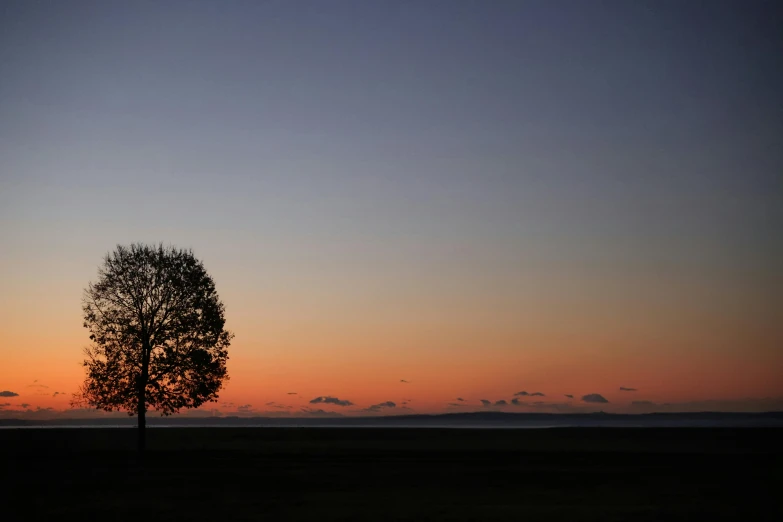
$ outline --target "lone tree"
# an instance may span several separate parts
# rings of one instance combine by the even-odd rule
[[[105,257],[97,281],[88,285],[83,296],[84,325],[90,332],[91,346],[85,349],[86,380],[74,398],[74,404],[86,404],[106,411],[125,410],[131,415],[138,414],[138,450],[143,451],[145,447],[146,412],[151,408],[167,416],[184,408],[195,408],[206,402],[216,400],[223,383],[228,377],[226,368],[227,350],[233,335],[225,330],[224,307],[217,294],[213,280],[191,251],[169,247],[134,244],[130,246],[119,246]]]

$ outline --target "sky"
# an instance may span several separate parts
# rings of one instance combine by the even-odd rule
[[[234,339],[229,350],[229,379],[217,403],[201,408],[226,414],[423,413],[493,409],[519,411],[783,410],[783,35],[783,10],[777,2],[471,1],[32,1],[5,0],[0,12],[0,415],[68,414],[69,399],[83,380],[82,349],[90,343],[81,318],[81,297],[106,253],[119,244],[160,242],[194,250],[216,282]]]

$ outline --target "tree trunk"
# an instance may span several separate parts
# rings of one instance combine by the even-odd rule
[[[144,453],[146,446],[146,418],[145,393],[144,388],[140,388],[138,395],[138,430],[137,449],[140,454]]]
[[[146,387],[149,375],[148,343],[144,342],[142,347],[143,351],[142,366],[138,392],[138,431],[137,448],[140,455],[143,455],[146,448]]]

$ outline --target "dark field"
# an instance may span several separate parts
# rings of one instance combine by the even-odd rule
[[[88,521],[141,520],[555,520],[783,520],[781,429],[672,428],[668,429],[573,428],[540,430],[335,428],[161,428],[148,430],[149,450],[143,464],[135,458],[133,429],[0,429],[0,520],[84,520]]]

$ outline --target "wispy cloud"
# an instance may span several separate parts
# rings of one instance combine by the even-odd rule
[[[241,405],[237,407],[237,411],[244,413],[250,412],[253,408],[251,404],[244,404],[246,405]]]
[[[620,391],[629,392],[634,392],[638,390],[635,388],[626,387],[620,386],[619,389]]]
[[[541,392],[534,392],[529,395],[531,396],[541,396],[541,397],[545,396],[545,394]]]
[[[608,403],[609,401],[601,395],[596,393],[584,395],[581,399],[583,402],[594,403]]]
[[[301,408],[301,412],[308,415],[315,416],[327,417],[342,416],[342,414],[334,412],[329,412],[322,409],[317,409]]]
[[[492,402],[489,400],[485,399],[481,399],[480,401],[484,407],[488,407],[492,405]]]
[[[564,394],[564,396],[570,399],[572,399],[575,397],[571,394]]]
[[[400,379],[400,383],[410,383],[410,381],[404,379]]]
[[[339,398],[328,396],[320,396],[308,401],[312,404],[321,404],[319,403],[328,404],[332,404],[343,407],[354,405],[351,401],[347,400],[340,400]]]
[[[514,393],[514,396],[529,396],[530,394],[526,391],[521,391]]]
[[[391,401],[387,401],[379,404],[371,405],[363,411],[372,412],[377,412],[385,408],[395,408],[396,404]]]
[[[461,397],[457,397],[456,400],[460,402],[464,402],[465,400],[465,399]]]
[[[497,400],[494,405],[497,406],[504,407],[502,406],[507,406],[507,401],[503,400]]]
[[[48,389],[49,387],[45,385],[39,384],[29,384],[31,385],[27,385],[27,387],[43,389]]]
[[[511,405],[537,411],[543,411],[557,413],[572,413],[584,411],[584,408],[575,407],[572,403],[565,402],[563,403],[556,403],[540,401],[528,402],[524,402],[518,398],[513,398],[510,403]]]
[[[17,393],[12,391],[6,390],[2,391],[0,391],[0,397],[17,397],[20,395]]]
[[[296,395],[299,393],[295,392],[287,392],[288,395]]]
[[[571,402],[563,402],[557,403],[549,402],[537,401],[527,406],[535,410],[556,413],[578,413],[591,411],[591,406],[580,406]]]

